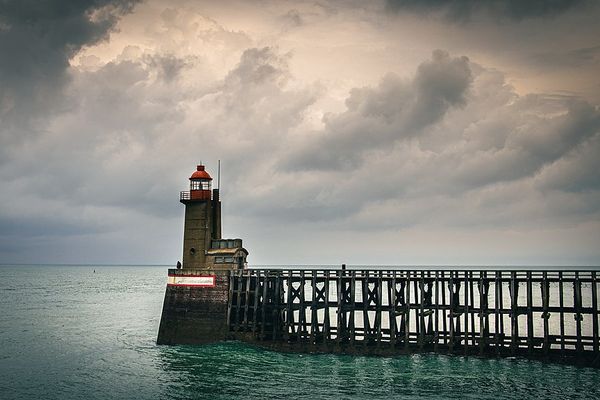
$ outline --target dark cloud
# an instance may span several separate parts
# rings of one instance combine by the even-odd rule
[[[532,177],[546,166],[564,157],[575,148],[600,131],[600,112],[588,103],[577,99],[565,98],[560,102],[561,111],[555,114],[556,100],[544,96],[530,95],[517,99],[495,111],[500,113],[495,116],[484,117],[484,121],[497,118],[504,119],[502,136],[503,140],[496,147],[489,149],[482,148],[477,145],[478,138],[469,137],[473,147],[463,154],[460,162],[453,169],[452,178],[448,179],[459,190],[469,190],[478,187]],[[476,133],[484,138],[493,133],[482,130]]]
[[[159,74],[159,79],[167,82],[171,82],[172,80],[176,79],[185,68],[190,65],[188,61],[184,59],[171,55],[163,55],[159,56],[149,56],[147,62],[151,65],[156,68]]]
[[[577,145],[597,133],[600,129],[600,114],[597,109],[585,101],[575,99],[566,102],[564,114],[556,116],[541,118],[536,118],[523,124],[518,131],[512,133],[507,146],[512,146],[524,149],[533,160],[539,160],[545,163],[554,161],[566,154]],[[527,98],[517,106],[528,104]]]
[[[469,61],[466,57],[452,57],[445,51],[437,50],[433,52],[432,59],[420,65],[413,80],[407,83],[391,73],[383,78],[378,87],[353,89],[346,101],[347,111],[338,115],[327,116],[325,120],[326,128],[316,141],[310,142],[297,148],[284,163],[285,167],[292,170],[334,169],[353,168],[360,164],[365,153],[370,150],[385,148],[393,145],[396,141],[417,136],[427,127],[441,120],[450,108],[464,106],[472,77]]]
[[[464,57],[451,58],[447,52],[437,50],[433,52],[432,60],[421,64],[418,68],[414,83],[416,87],[416,100],[410,118],[415,130],[440,120],[449,108],[465,105],[467,91],[472,80],[472,75],[468,58]]]
[[[244,51],[242,55],[239,63],[228,75],[225,80],[227,84],[259,85],[264,84],[284,84],[287,77],[288,67],[285,59],[276,55],[272,49],[267,46],[262,48],[251,48]]]
[[[495,19],[505,19],[519,21],[526,19],[556,16],[588,2],[587,0],[493,0],[486,1],[473,0],[387,0],[388,8],[395,11],[405,10],[427,15],[432,14],[441,15],[450,20],[460,22],[466,22],[472,19],[475,15],[485,14]]]
[[[600,156],[600,128],[597,128],[595,135],[587,140],[584,141],[563,157],[544,168],[536,178],[536,184],[543,190],[557,190],[573,192],[587,192],[600,191]]]
[[[22,129],[8,130],[7,124],[25,124],[34,121],[41,111],[59,103],[61,89],[67,78],[66,71],[69,65],[69,59],[84,46],[93,44],[105,38],[120,16],[132,10],[137,0],[83,0],[73,1],[51,0],[40,1],[34,0],[13,1],[3,0],[0,4],[0,90],[0,119],[3,125],[3,134],[18,134]]]
[[[436,52],[432,59],[421,64],[412,80],[403,80],[393,75],[386,76],[378,86],[353,89],[346,101],[347,111],[327,116],[324,129],[299,142],[292,142],[289,150],[276,157],[277,189],[252,196],[247,211],[271,220],[291,221],[308,221],[346,228],[376,229],[440,223],[456,226],[514,226],[521,223],[542,225],[559,221],[585,221],[600,212],[600,206],[593,201],[594,195],[584,198],[564,197],[566,192],[583,191],[595,193],[598,175],[593,156],[600,130],[600,109],[576,97],[536,94],[520,96],[506,83],[502,73],[473,63],[462,57],[452,57],[444,52]],[[535,206],[545,195],[544,190],[554,190],[542,206]],[[582,202],[579,211],[570,204]]]

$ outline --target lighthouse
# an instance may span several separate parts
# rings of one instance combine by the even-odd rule
[[[180,192],[180,201],[185,207],[183,243],[183,264],[181,269],[169,269],[167,285],[157,340],[157,344],[187,344],[210,343],[228,338],[230,334],[227,322],[227,306],[230,293],[230,280],[234,272],[247,267],[246,260],[248,253],[239,238],[231,239],[222,238],[221,225],[221,205],[218,188],[212,189],[212,178],[203,165],[198,165],[189,178],[189,190]]]
[[[223,239],[221,228],[221,204],[219,196],[219,188],[212,189],[212,183],[213,179],[207,171],[204,165],[197,165],[196,169],[189,178],[189,191],[180,191],[180,201],[185,207],[182,268],[188,270],[232,270],[245,268],[247,264],[246,259],[248,254],[247,250],[243,248],[241,239]]]

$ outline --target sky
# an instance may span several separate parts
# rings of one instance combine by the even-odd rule
[[[430,0],[348,1],[270,1],[0,0],[0,263],[174,264],[181,258],[184,206],[177,201],[197,163],[203,163],[214,177],[220,159],[224,237],[242,237],[252,264],[471,265],[600,265],[600,2],[587,0],[521,1]]]

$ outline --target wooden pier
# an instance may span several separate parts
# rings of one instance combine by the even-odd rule
[[[597,271],[510,271],[388,270],[251,270],[230,271],[227,313],[227,325],[232,337],[255,341],[268,347],[311,352],[333,352],[371,354],[403,354],[417,352],[431,352],[486,356],[518,356],[595,366],[599,364],[598,286]]]

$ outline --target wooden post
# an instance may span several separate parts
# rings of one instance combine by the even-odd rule
[[[559,296],[560,330],[561,355],[565,356],[564,355],[565,349],[565,343],[564,310],[564,299],[563,278],[563,274],[560,270],[558,274],[559,284]]]
[[[244,271],[245,273],[245,278],[246,282],[244,294],[245,301],[244,304],[244,310],[243,325],[242,327],[244,331],[248,331],[248,321],[250,302],[250,296],[251,280],[249,271]]]
[[[592,306],[592,316],[593,322],[592,320],[593,334],[593,352],[597,354],[599,351],[598,314],[598,306],[597,283],[597,279],[596,272],[592,270],[591,274]]]
[[[308,339],[307,334],[308,334],[307,329],[306,317],[305,294],[305,271],[301,270],[300,273],[299,303],[300,301],[299,308],[299,328],[298,330],[299,338],[302,342]]]
[[[312,291],[311,302],[311,322],[310,320],[311,329],[310,340],[312,344],[316,343],[318,335],[318,324],[317,291],[317,271],[313,269],[312,273],[311,286]]]
[[[398,330],[397,331],[396,314],[396,305],[397,301],[396,290],[396,271],[392,271],[391,287],[388,286],[388,296],[390,304],[389,312],[390,330],[390,344],[393,348],[396,346]]]
[[[543,341],[544,353],[547,357],[550,351],[549,325],[550,312],[549,314],[550,283],[548,281],[548,275],[545,270],[542,275],[541,291],[542,297],[542,302],[543,310],[542,317],[544,321],[543,323],[544,335]]]
[[[274,294],[274,304],[272,312],[272,340],[276,341],[279,339],[281,331],[280,327],[281,315],[281,309],[280,311],[281,303],[281,272],[277,271],[275,276],[274,285],[275,283]]]
[[[464,312],[464,308],[461,309],[460,302],[461,304],[460,297],[461,281],[459,272],[457,270],[455,273],[454,282],[455,286],[454,291],[454,297],[453,301],[455,310],[455,316],[454,335],[454,339],[460,347],[462,343],[461,317]],[[467,291],[467,288],[463,289]]]
[[[325,301],[324,324],[324,338],[325,342],[329,342],[331,340],[330,323],[330,306],[329,302],[330,290],[330,271],[326,269],[325,274],[325,287],[324,285],[325,293]]]
[[[356,301],[356,271],[351,271],[350,282],[349,291],[350,289],[350,298],[351,310],[348,317],[348,325],[349,339],[352,347],[355,345],[356,335],[355,319]]]
[[[518,345],[519,336],[518,331],[518,287],[519,283],[517,279],[516,272],[512,270],[511,274],[510,285],[511,311],[510,315],[511,319],[511,345],[510,347],[511,355],[515,355],[517,351]]]
[[[479,337],[479,355],[483,357],[485,346],[486,348],[487,337],[484,320],[484,313],[487,320],[487,310],[488,294],[484,287],[485,272],[480,270],[479,275],[479,283],[478,287],[479,291],[479,330],[480,328]]]
[[[243,273],[240,273],[236,280],[235,291],[236,304],[235,321],[235,331],[239,331],[240,329],[240,316],[242,292],[243,280]]]
[[[496,355],[499,355],[500,351],[500,321],[501,317],[500,310],[500,304],[501,296],[500,289],[502,284],[501,279],[501,272],[496,270],[494,281],[494,292],[495,296],[494,307],[494,335]]]
[[[504,320],[503,291],[503,275],[501,271],[500,273],[500,277],[501,277],[500,281],[499,292],[499,306],[501,311],[500,316],[500,335],[502,349],[504,347],[505,341]]]
[[[439,296],[439,271],[436,270],[435,273],[434,290],[435,300],[434,302],[435,306],[434,317],[435,315],[434,326],[434,334],[433,338],[434,342],[433,341],[434,352],[438,352],[439,338],[440,340],[439,333],[439,305],[440,301]]]
[[[464,288],[465,292],[464,297],[465,304],[464,305],[464,347],[463,351],[465,356],[468,355],[469,347],[469,336],[471,332],[474,332],[474,324],[472,324],[469,330],[470,304],[469,295],[472,290],[472,280],[468,278],[470,277],[469,271],[464,270]]]
[[[434,321],[433,323],[434,309],[433,299],[434,291],[434,278],[432,278],[432,272],[427,270],[427,283],[426,281],[427,289],[427,296],[425,304],[428,308],[426,312],[427,319],[426,326],[427,343],[431,344],[433,342],[435,334],[434,333]]]
[[[532,308],[533,306],[532,283],[532,276],[531,271],[527,271],[526,278],[527,276],[526,285],[527,307],[527,341],[528,353],[530,356],[533,355],[534,345],[533,341],[534,337],[533,314]]]
[[[380,345],[382,338],[382,300],[383,302],[382,295],[382,271],[379,271],[377,281],[377,290],[376,292],[377,296],[376,309],[376,317],[375,321],[376,331],[377,344]]]
[[[450,353],[453,353],[454,349],[454,311],[455,305],[454,298],[455,300],[454,293],[454,273],[450,271],[450,277],[448,285],[449,293],[449,342],[448,344]]]
[[[371,326],[369,318],[368,310],[370,301],[369,300],[369,271],[363,271],[362,289],[363,303],[363,319],[364,339],[365,343],[369,343],[372,339],[371,334]]]
[[[287,284],[287,289],[286,298],[287,296],[286,305],[285,335],[286,340],[289,341],[295,338],[295,332],[294,311],[293,303],[295,298],[293,294],[294,290],[293,285],[293,271],[288,271]]]
[[[442,318],[443,340],[443,344],[446,345],[448,344],[448,323],[447,319],[448,317],[446,311],[446,293],[445,289],[446,285],[445,272],[441,270],[441,289],[440,291],[442,299]]]
[[[256,334],[257,330],[258,316],[259,305],[260,291],[260,273],[252,271],[253,276],[255,285],[254,290],[254,301],[253,305],[252,326],[252,332]]]
[[[583,316],[581,310],[582,306],[581,283],[579,276],[579,272],[575,271],[575,278],[573,283],[574,291],[574,309],[575,313],[574,316],[576,323],[576,350],[577,354],[581,354],[583,352],[582,337],[582,326]]]
[[[406,271],[406,282],[405,287],[406,291],[405,304],[405,350],[408,352],[410,345],[410,306],[411,308],[410,299],[410,271]]]
[[[343,300],[342,295],[343,297],[342,282],[342,271],[337,271],[336,273],[337,283],[336,281],[337,291],[337,333],[336,340],[338,345],[342,343],[342,339],[344,334],[344,329],[342,316],[343,312]]]
[[[425,289],[424,284],[424,271],[421,271],[420,275],[419,284],[419,292],[415,291],[415,296],[418,300],[419,304],[419,318],[418,341],[418,345],[420,350],[422,350],[424,345],[425,322],[424,309],[424,293]]]
[[[417,271],[414,271],[414,280],[412,280],[413,286],[412,290],[414,294],[414,301],[413,305],[415,321],[414,327],[415,341],[418,345],[420,334],[420,326],[419,309],[420,311],[419,302],[420,304],[419,297],[419,282],[418,275]]]
[[[234,272],[235,271],[229,271],[229,281],[228,298],[227,319],[227,323],[229,327],[230,331],[232,328],[232,323],[231,319],[233,300],[233,290],[235,281]]]
[[[263,293],[262,297],[261,324],[261,328],[260,339],[265,341],[266,317],[266,310],[268,306],[268,272],[264,270],[263,275]]]

